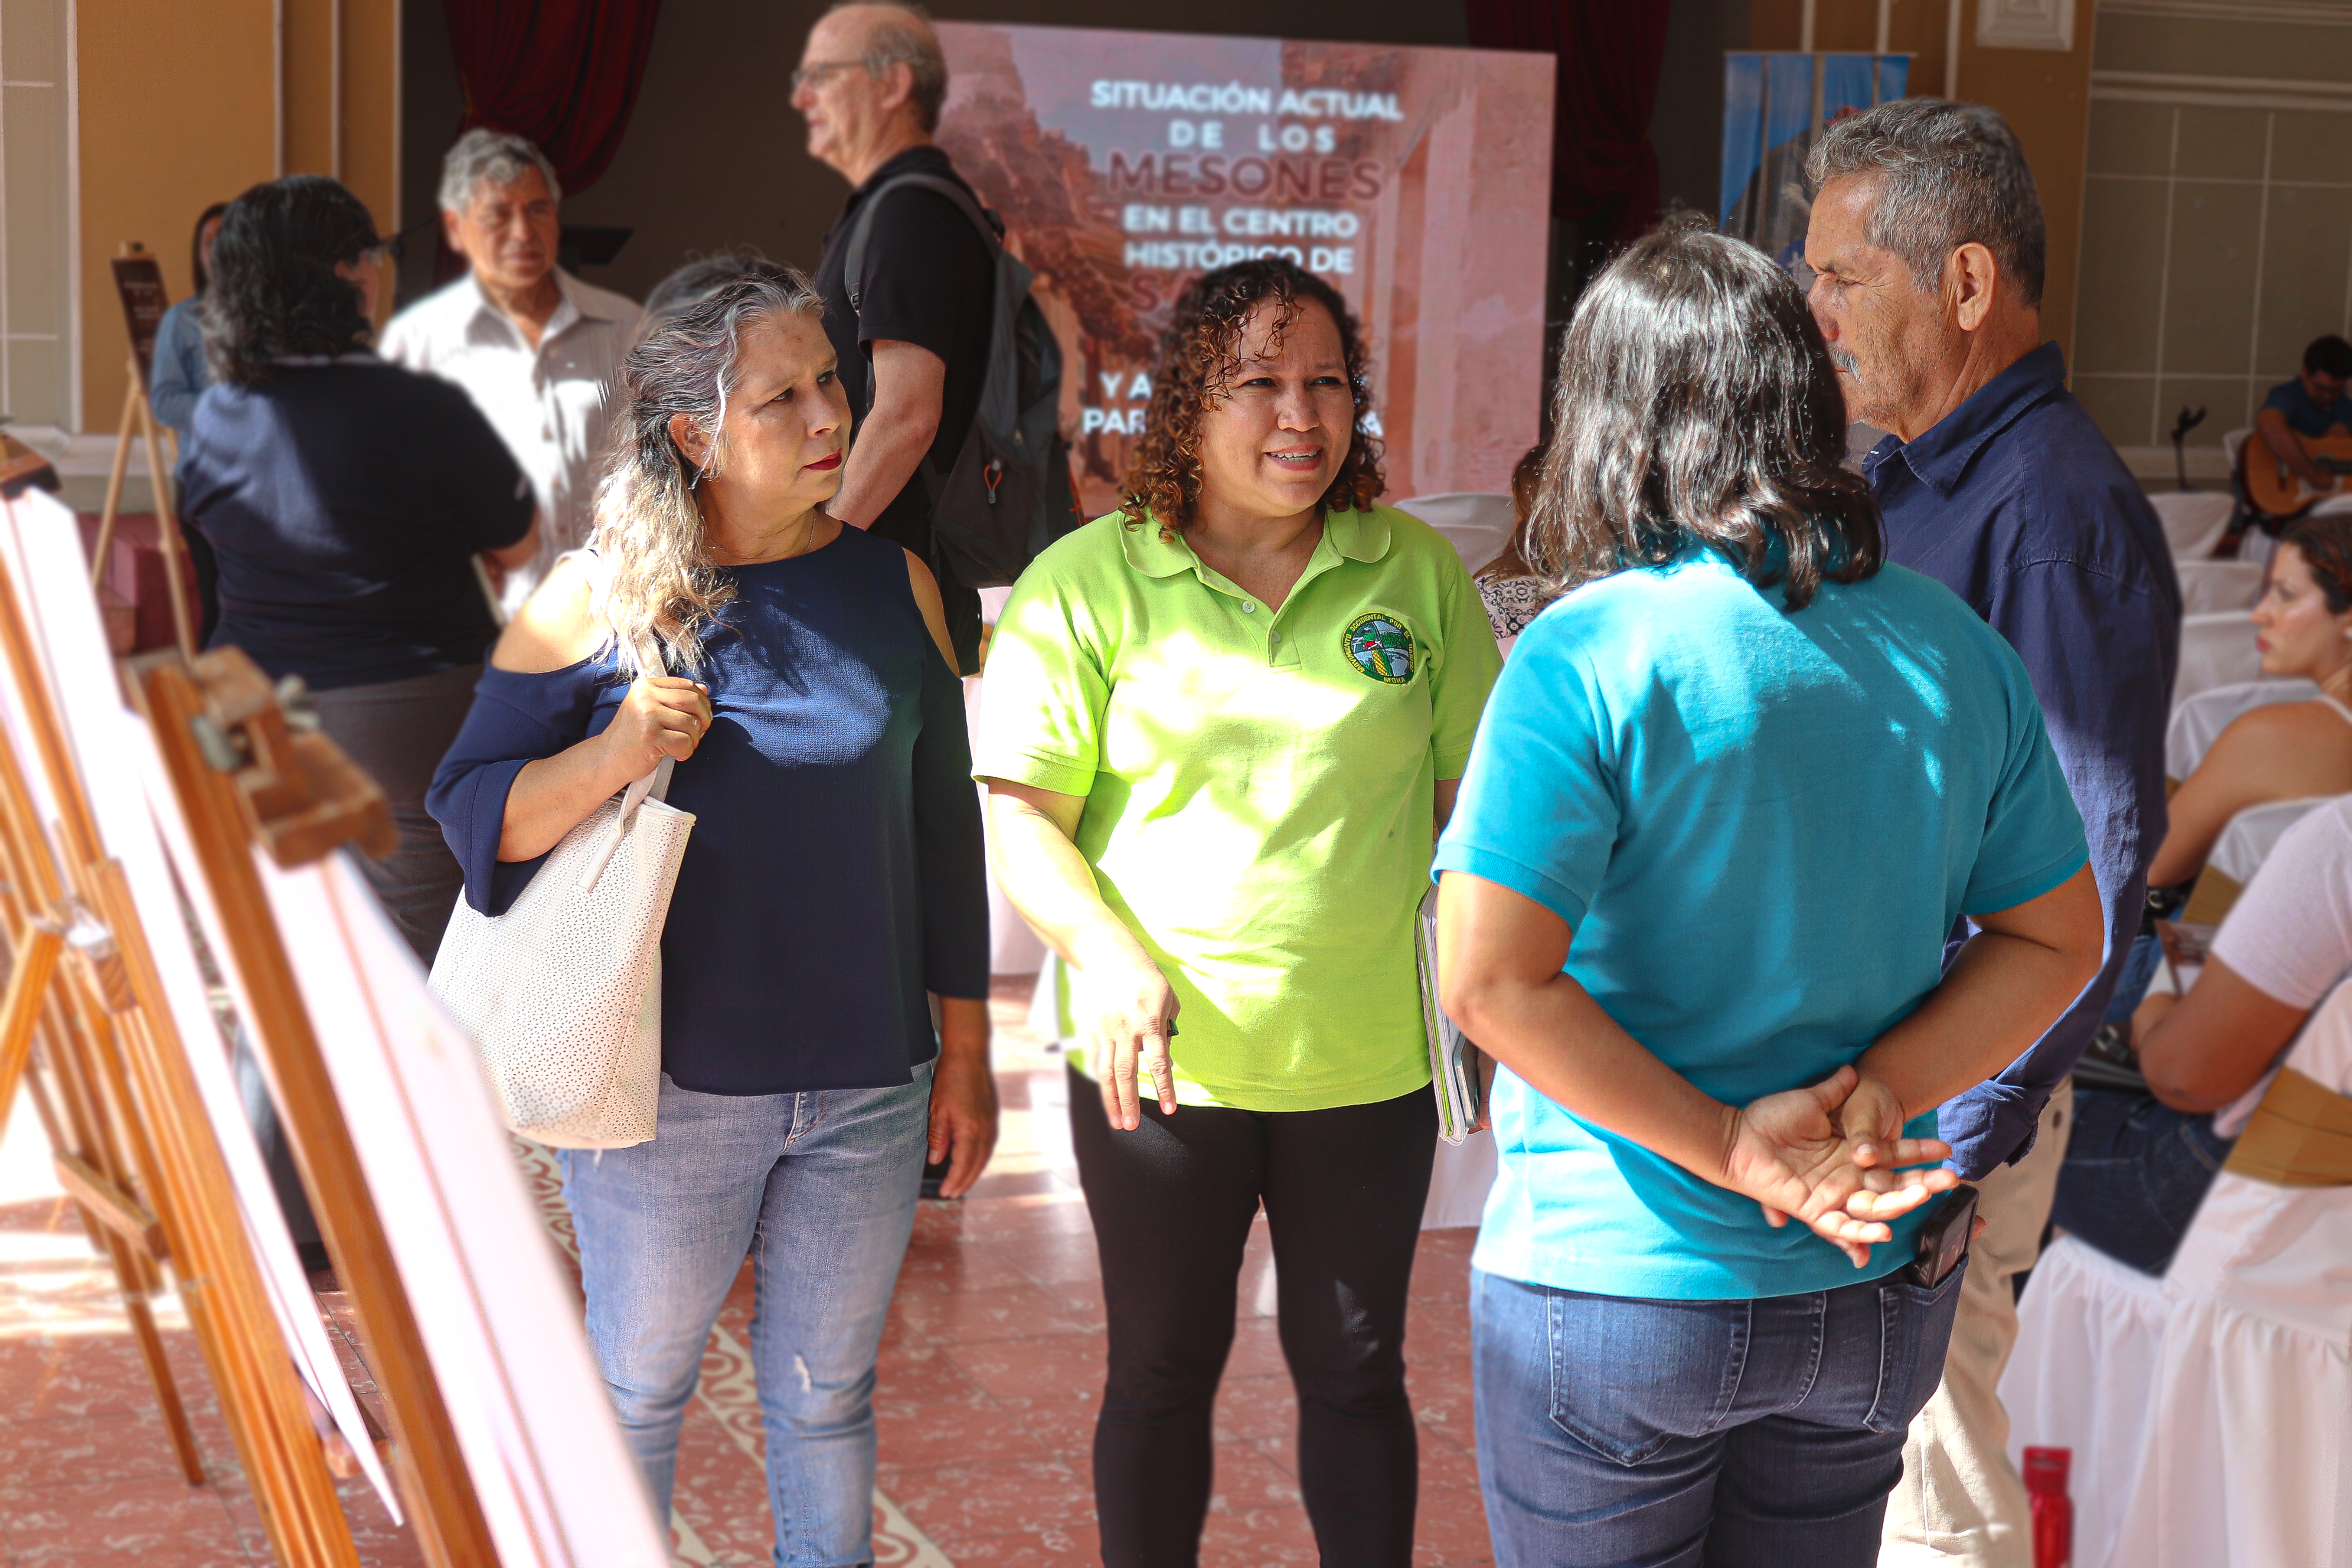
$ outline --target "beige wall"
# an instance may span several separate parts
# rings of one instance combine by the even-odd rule
[[[2209,478],[2221,471],[2221,434],[2247,425],[2266,389],[2295,373],[2305,343],[2320,333],[2352,331],[2352,163],[2344,154],[2352,129],[2352,5],[2332,19],[2316,6],[2244,0],[2230,8],[2163,0],[2113,0],[2102,8],[2092,82],[2082,322],[2075,389],[2110,437],[2148,472],[2170,472],[2168,432],[2182,405],[2207,407],[2210,416],[2190,437],[2191,461]]]
[[[70,226],[68,0],[0,0],[0,193],[5,193],[0,225],[0,412],[26,426],[56,426],[72,419],[72,277]]]
[[[2012,123],[2033,169],[2049,230],[2048,267],[2042,313],[2044,331],[2073,357],[2077,271],[2082,233],[2095,0],[2076,0],[2071,50],[1982,47],[1976,42],[1979,0],[1885,0],[1888,50],[1915,54],[1909,86],[1913,95],[1942,95],[1952,55],[1947,45],[1956,9],[1959,24],[1956,97],[1997,108]],[[1814,49],[1868,50],[1877,47],[1881,0],[1813,0]],[[1799,48],[1806,0],[1754,0],[1750,47],[1759,49]]]
[[[285,0],[284,62],[280,67],[272,0],[205,0],[200,5],[137,0],[74,0],[79,140],[81,429],[112,432],[125,395],[127,344],[108,263],[123,241],[137,240],[159,255],[174,297],[190,290],[188,241],[194,216],[204,206],[284,173],[340,174],[369,205],[384,233],[397,227],[397,0]],[[279,115],[281,78],[285,115],[281,150]]]

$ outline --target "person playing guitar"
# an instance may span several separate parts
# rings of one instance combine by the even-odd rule
[[[2352,382],[2352,342],[2333,334],[2317,338],[2305,349],[2300,375],[2273,388],[2256,415],[2257,436],[2245,443],[2242,476],[2246,500],[2252,510],[2273,520],[2299,515],[2322,500],[2347,491],[2342,476],[2352,472],[2352,399],[2345,395],[2347,380]]]

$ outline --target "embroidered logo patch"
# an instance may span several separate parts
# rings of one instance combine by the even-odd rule
[[[1416,650],[1412,633],[1399,618],[1376,611],[1355,618],[1343,633],[1343,648],[1349,660],[1368,678],[1388,684],[1407,684],[1412,679]]]

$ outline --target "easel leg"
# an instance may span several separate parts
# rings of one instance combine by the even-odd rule
[[[152,1316],[148,1298],[161,1283],[152,1262],[83,1205],[77,1205],[86,1233],[109,1258],[184,1477],[193,1486],[205,1480],[205,1469],[182,1399]],[[100,1084],[92,1080],[90,1060],[104,1046],[84,1033],[74,1042],[51,1050],[45,1057],[62,1095],[68,1138],[61,1150],[72,1153],[127,1192],[127,1167],[116,1140]],[[103,1015],[87,1007],[79,1014],[89,1028],[106,1027]]]
[[[152,1314],[150,1298],[123,1289],[123,1302],[143,1360],[159,1397],[159,1403],[176,1458],[187,1483],[193,1487],[205,1483],[206,1469]],[[119,1254],[127,1249],[127,1244],[116,1238],[110,1250]],[[118,1275],[122,1264],[118,1258]]]
[[[151,405],[139,385],[134,364],[133,385],[136,415],[144,437],[151,486],[153,489],[159,548],[163,560],[176,637],[184,656],[195,657],[194,630],[187,603],[184,564],[184,548],[162,456],[162,444]]]
[[[29,1059],[32,1041],[61,949],[61,935],[54,929],[34,927],[19,944],[4,1003],[0,1001],[0,1125],[5,1125],[16,1087]]]
[[[119,426],[118,439],[110,472],[109,482],[101,512],[101,523],[93,557],[91,580],[93,590],[102,583],[127,475],[133,422],[142,398],[139,380],[134,364]]]

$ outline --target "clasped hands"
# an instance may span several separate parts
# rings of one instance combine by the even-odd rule
[[[1843,1250],[1858,1268],[1868,1264],[1871,1245],[1892,1240],[1890,1222],[1958,1184],[1956,1174],[1935,1164],[1949,1155],[1949,1146],[1939,1140],[1904,1138],[1902,1102],[1887,1086],[1847,1065],[1819,1084],[1762,1097],[1742,1108],[1725,1107],[1719,1184],[1757,1200],[1769,1224],[1779,1228],[1795,1218]]]

